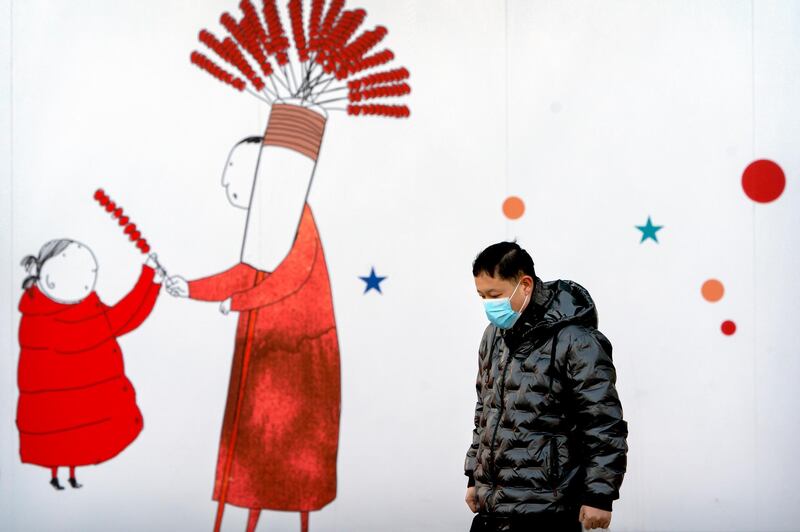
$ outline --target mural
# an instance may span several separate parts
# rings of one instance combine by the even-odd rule
[[[249,0],[240,1],[241,18],[223,12],[219,21],[228,35],[221,40],[204,28],[198,40],[217,56],[216,60],[196,50],[189,55],[192,63],[237,90],[251,94],[271,107],[264,134],[247,136],[234,144],[225,163],[221,183],[231,207],[248,211],[239,262],[222,272],[190,281],[179,275],[169,276],[151,253],[132,292],[115,306],[105,306],[93,291],[98,267],[92,251],[83,244],[67,239],[49,241],[36,256],[27,256],[22,263],[30,272],[21,301],[19,424],[22,461],[52,468],[52,486],[62,489],[57,477],[58,466],[70,466],[70,485],[79,488],[74,467],[103,462],[120,452],[141,432],[143,424],[131,383],[124,375],[121,351],[115,338],[134,330],[153,309],[163,278],[171,296],[219,303],[221,313],[239,313],[229,386],[219,444],[213,499],[219,502],[214,527],[220,531],[226,503],[249,509],[248,530],[255,530],[262,509],[300,512],[302,530],[309,530],[309,512],[322,508],[336,498],[340,402],[340,353],[329,276],[318,228],[307,200],[330,113],[342,111],[351,116],[409,117],[407,105],[374,102],[411,93],[406,68],[383,68],[395,58],[391,49],[374,50],[388,34],[384,26],[361,30],[367,11],[345,8],[344,0],[312,0],[307,22],[301,0],[291,0],[287,6],[292,36],[290,41],[275,0],[267,0],[258,8]],[[143,254],[151,246],[119,205],[100,188],[93,196]]]

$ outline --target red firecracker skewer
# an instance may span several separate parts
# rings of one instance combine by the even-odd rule
[[[102,207],[118,221],[119,225],[123,227],[123,231],[136,246],[142,254],[147,254],[151,250],[149,243],[142,236],[136,225],[131,221],[129,216],[125,215],[122,207],[116,203],[101,189],[97,189],[94,194],[94,198],[98,203]],[[156,265],[166,277],[166,271],[160,263],[155,258]]]

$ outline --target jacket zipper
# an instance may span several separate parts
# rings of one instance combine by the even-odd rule
[[[551,437],[550,441],[551,451],[550,455],[551,457],[551,477],[553,484],[553,491],[554,497],[558,497],[558,477],[556,474],[558,467],[558,462],[557,447],[555,437]],[[552,338],[551,356],[548,369],[549,377],[548,400],[552,400],[553,369],[555,364],[558,330],[556,330]]]
[[[494,489],[496,482],[495,451],[495,445],[496,437],[505,407],[504,400],[505,385],[507,372],[511,357],[511,351],[509,348],[508,353],[503,370],[502,378],[500,384],[500,408],[497,421],[495,425],[490,445],[490,453],[492,477],[492,488]]]
[[[558,479],[556,473],[558,461],[556,442],[554,437],[550,439],[550,477],[553,484],[553,492],[554,496],[558,497]]]

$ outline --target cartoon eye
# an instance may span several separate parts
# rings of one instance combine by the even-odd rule
[[[234,193],[233,194],[234,199],[238,199],[238,194]]]
[[[233,166],[233,162],[229,162],[229,166],[233,167],[231,166]]]

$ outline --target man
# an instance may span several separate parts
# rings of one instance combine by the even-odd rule
[[[465,473],[469,478],[465,502],[476,513],[470,532],[491,531],[577,531],[610,526],[613,500],[618,499],[627,463],[627,426],[615,386],[616,377],[610,341],[597,329],[597,310],[587,290],[571,280],[543,281],[536,276],[531,256],[515,242],[501,242],[484,249],[473,262],[473,277],[490,323],[485,329],[479,349],[479,369],[476,384],[477,396],[472,443],[466,454]]]

